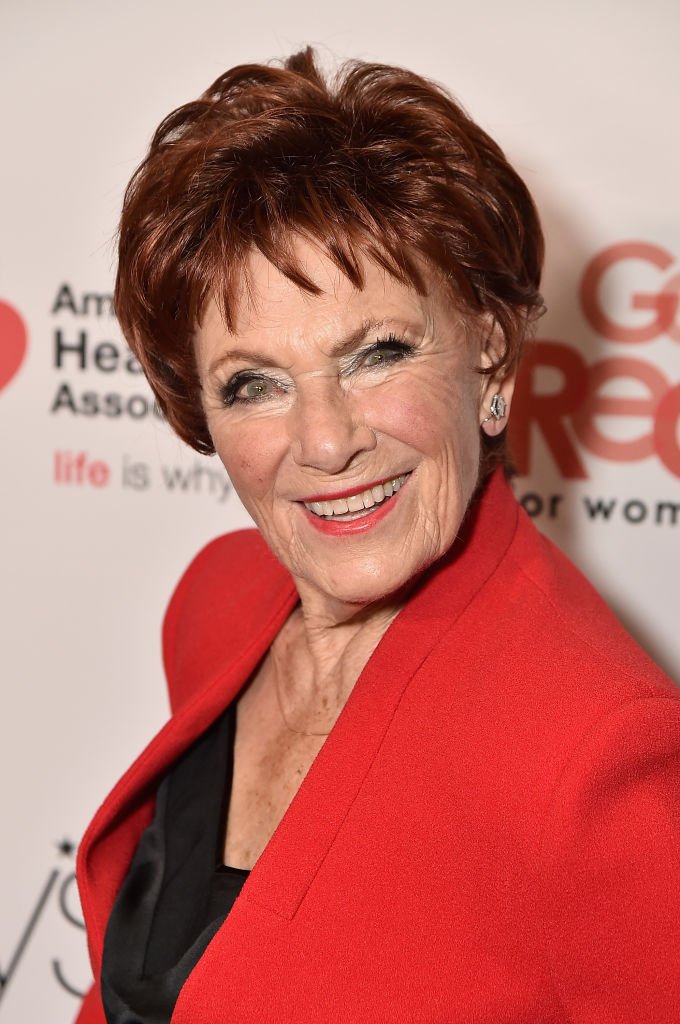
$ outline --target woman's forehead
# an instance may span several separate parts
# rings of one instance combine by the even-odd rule
[[[250,254],[230,302],[232,330],[228,328],[220,311],[225,306],[218,294],[212,296],[199,325],[202,331],[227,333],[232,339],[266,335],[303,334],[310,331],[316,336],[335,342],[344,335],[393,322],[416,328],[443,317],[460,320],[460,313],[454,306],[451,293],[436,274],[423,270],[427,290],[423,295],[414,287],[398,280],[382,266],[364,254],[358,255],[364,286],[357,288],[347,276],[316,244],[304,239],[296,239],[294,257],[314,288],[313,292],[298,285],[257,250]]]

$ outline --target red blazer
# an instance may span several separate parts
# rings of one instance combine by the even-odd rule
[[[502,478],[496,475],[452,554],[429,574],[378,646],[288,811],[251,873],[236,904],[181,991],[172,1024],[319,1024],[343,1022],[435,1022],[465,1024],[676,1024],[680,1019],[680,702],[678,691],[632,641],[577,570],[538,532],[517,505]],[[164,628],[164,653],[174,715],[98,810],[79,851],[79,880],[95,978],[110,908],[139,838],[152,816],[155,788],[162,773],[240,691],[297,601],[293,582],[253,531],[220,537],[197,556],[173,595]],[[83,1004],[79,1024],[101,1024],[103,1016],[95,988]]]

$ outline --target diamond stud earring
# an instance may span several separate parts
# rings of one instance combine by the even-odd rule
[[[506,414],[506,401],[500,393],[496,393],[493,397],[490,404],[490,415],[485,418],[482,422],[483,424],[493,419],[497,421],[503,418]]]

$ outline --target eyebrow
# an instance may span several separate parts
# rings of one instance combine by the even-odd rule
[[[387,322],[385,319],[376,319],[370,318],[364,320],[358,327],[336,343],[331,349],[329,358],[339,358],[352,351],[372,332],[385,326]],[[277,362],[263,355],[251,350],[237,348],[225,351],[212,362],[209,367],[209,373],[213,376],[225,363],[241,361],[261,367],[273,368],[279,365]]]

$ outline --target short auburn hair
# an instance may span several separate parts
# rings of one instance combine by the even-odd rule
[[[127,186],[120,225],[115,309],[125,337],[145,371],[163,414],[179,436],[200,453],[215,452],[204,414],[192,338],[209,297],[216,297],[228,328],[234,329],[236,296],[252,250],[258,250],[292,282],[314,295],[318,290],[294,257],[294,236],[311,238],[358,289],[363,285],[360,256],[367,257],[422,294],[428,290],[421,270],[426,264],[444,276],[460,314],[471,323],[483,316],[503,333],[504,352],[491,371],[501,375],[516,367],[527,328],[544,307],[539,291],[544,242],[537,213],[528,190],[497,145],[440,86],[407,70],[375,63],[347,62],[330,80],[321,75],[310,47],[277,65],[245,64],[226,72],[197,100],[182,106],[165,118],[154,134],[148,154]],[[504,432],[498,440],[483,435],[482,468],[507,460]]]

